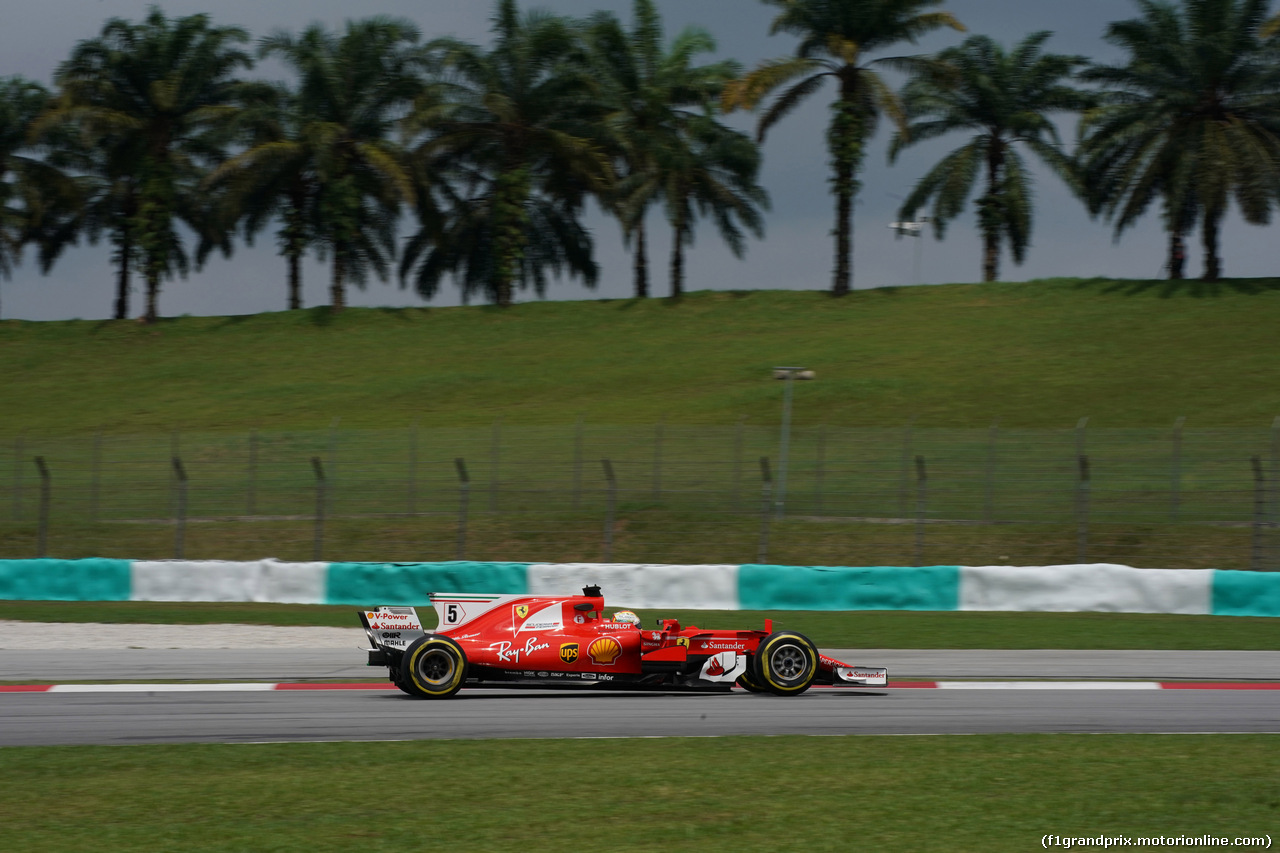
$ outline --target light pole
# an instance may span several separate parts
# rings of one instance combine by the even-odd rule
[[[926,216],[914,221],[902,221],[890,223],[888,227],[895,231],[895,239],[900,239],[904,236],[916,237],[913,266],[913,284],[922,284],[922,272],[921,268],[923,243],[922,239],[924,226],[933,220]]]
[[[775,491],[775,515],[780,518],[784,515],[785,508],[788,464],[793,384],[795,379],[810,380],[815,376],[813,371],[802,367],[785,366],[773,368],[773,378],[785,381],[777,485]]]

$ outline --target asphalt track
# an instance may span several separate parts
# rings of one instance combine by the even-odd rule
[[[941,690],[891,689],[816,689],[796,698],[744,694],[691,694],[570,691],[466,690],[448,702],[415,701],[395,691],[369,690],[0,694],[0,745],[377,740],[496,738],[770,735],[941,734],[1041,732],[1280,732],[1280,690],[1125,690],[1083,689]],[[891,677],[1230,678],[1278,679],[1275,653],[1037,652],[862,652],[845,658],[858,663],[891,665]],[[0,653],[0,680],[73,680],[347,678],[376,681],[381,673],[363,666],[347,651],[291,652],[276,650],[254,653],[191,649],[97,652]]]
[[[888,667],[892,679],[1013,678],[1119,679],[1280,680],[1280,651],[950,650],[826,649],[822,650],[845,662]],[[370,680],[384,678],[384,670],[365,666],[365,655],[354,647],[349,649],[214,649],[204,648],[146,649],[0,650],[0,681],[211,680],[249,680],[282,681],[304,679]]]

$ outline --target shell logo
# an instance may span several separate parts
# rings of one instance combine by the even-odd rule
[[[587,652],[592,662],[597,665],[613,665],[622,652],[622,646],[615,637],[601,637],[592,642],[588,647]]]

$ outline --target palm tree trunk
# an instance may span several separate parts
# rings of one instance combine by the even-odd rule
[[[1178,232],[1171,232],[1168,264],[1169,278],[1173,280],[1180,280],[1184,278],[1185,262],[1185,248],[1183,235]]]
[[[159,271],[148,269],[146,278],[147,282],[145,322],[149,324],[155,323],[158,319],[158,295],[160,287]]]
[[[291,250],[288,257],[288,264],[289,268],[288,277],[289,296],[288,301],[288,306],[290,310],[302,309],[300,254]]]
[[[634,263],[634,284],[635,298],[647,298],[649,294],[646,231],[644,221],[640,220],[635,227],[636,241]]]
[[[862,158],[863,123],[857,113],[856,98],[856,78],[850,76],[841,78],[841,95],[833,107],[834,114],[828,133],[828,143],[834,171],[833,190],[836,197],[836,253],[832,292],[836,296],[846,295],[852,288],[853,223],[852,219],[853,201],[858,189],[856,174]]]
[[[1206,211],[1202,228],[1202,239],[1204,250],[1204,269],[1202,279],[1209,282],[1218,281],[1221,277],[1221,264],[1218,252],[1219,248],[1219,231],[1221,214],[1217,212]]]
[[[127,319],[129,314],[130,264],[132,249],[131,239],[127,228],[121,236],[119,255],[116,297],[114,307],[114,318],[118,320]]]
[[[346,306],[344,283],[345,277],[346,258],[344,252],[335,246],[332,267],[331,294],[331,307],[334,312],[338,312],[344,310]]]
[[[1001,171],[1004,161],[1003,143],[998,139],[991,139],[987,149],[988,187],[986,196],[979,201],[979,218],[984,240],[983,267],[983,282],[992,282],[998,280],[999,270],[1000,238],[1004,218],[1001,214],[1000,183]]]
[[[673,230],[673,243],[670,272],[671,282],[671,299],[680,298],[683,294],[684,263],[683,242],[684,227],[678,223]]]

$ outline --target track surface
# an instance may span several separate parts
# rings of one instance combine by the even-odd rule
[[[852,663],[888,667],[891,678],[953,679],[957,678],[1180,679],[1205,680],[1261,679],[1280,680],[1280,651],[1185,651],[951,650],[823,649],[834,657]],[[384,671],[365,666],[365,655],[354,647],[314,649],[281,648],[241,649],[189,648],[156,649],[0,650],[0,681],[173,680],[256,680],[279,681],[309,679],[370,680],[384,678]]]
[[[901,690],[827,690],[786,698],[741,693],[698,695],[469,690],[446,702],[416,701],[393,691],[296,691],[258,693],[0,694],[0,745],[435,739],[444,738],[513,738],[760,735],[934,734],[1032,732],[1280,732],[1280,691]]]
[[[444,702],[414,701],[396,691],[310,691],[198,693],[0,694],[0,745],[88,744],[568,737],[707,736],[747,734],[935,734],[1027,732],[1280,732],[1280,691],[1222,690],[813,690],[799,697],[784,698],[746,694],[691,694],[494,690],[476,689]],[[264,649],[255,651],[200,649],[69,650],[65,651],[0,651],[0,681],[208,680],[381,679],[382,671],[364,666],[361,653],[344,649]],[[888,665],[893,678],[1093,678],[1280,679],[1280,654],[1269,652],[1117,652],[832,650],[835,655],[851,662]]]

